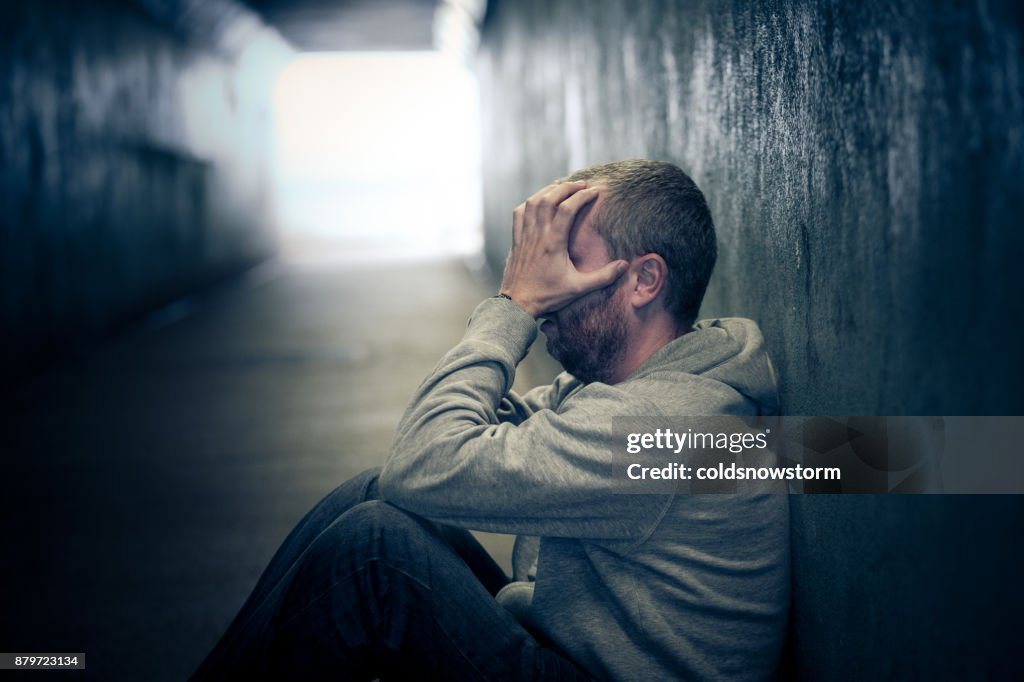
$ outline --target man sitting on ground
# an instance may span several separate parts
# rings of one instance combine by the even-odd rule
[[[513,242],[499,295],[478,305],[461,340],[418,388],[398,428],[384,470],[366,472],[339,487],[309,512],[284,543],[224,637],[197,672],[194,679],[429,679],[462,680],[606,679],[763,679],[773,677],[782,649],[789,597],[788,513],[786,495],[620,494],[611,479],[612,417],[776,414],[774,375],[756,323],[738,317],[694,323],[716,258],[715,230],[703,194],[685,173],[669,163],[639,160],[593,166],[540,190],[513,211]],[[511,390],[517,366],[536,337],[539,317],[551,354],[567,369],[552,384],[519,396]],[[512,582],[466,530],[518,534]]]

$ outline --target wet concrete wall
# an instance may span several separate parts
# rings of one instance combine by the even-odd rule
[[[1024,377],[1020,321],[1024,312],[1016,263],[1024,243],[1020,227],[1024,196],[1024,51],[1020,3],[890,3],[544,2],[493,2],[484,29],[480,68],[485,116],[486,218],[488,259],[499,268],[509,245],[510,210],[535,189],[579,166],[621,158],[652,157],[673,161],[690,173],[707,194],[718,229],[720,257],[702,314],[750,316],[762,323],[783,379],[783,404],[790,414],[1020,414],[1024,397],[1013,378]]]
[[[479,62],[483,102],[487,256],[499,271],[510,242],[510,210],[535,189],[577,167],[620,158],[651,157],[674,161],[691,174],[707,195],[718,230],[720,254],[702,316],[745,315],[761,323],[779,372],[784,410],[790,414],[1019,414],[1023,411],[1022,304],[1018,261],[1024,245],[1024,13],[1019,2],[798,2],[784,3],[543,1],[491,2]],[[1008,539],[1024,535],[1024,505],[1018,497],[805,496],[793,499],[794,604],[787,676],[803,679],[951,679],[1022,676],[1024,664],[1014,651],[1024,600],[1024,549]]]
[[[266,33],[248,17],[245,36],[224,34],[246,12],[243,7],[219,0],[189,8],[189,2],[164,0],[83,2],[46,0],[34,3],[5,3],[0,11],[0,284],[0,376],[18,375],[101,336],[130,319],[266,257],[274,250],[267,187],[269,131],[267,49],[248,49]],[[218,23],[210,22],[212,8],[219,8]]]

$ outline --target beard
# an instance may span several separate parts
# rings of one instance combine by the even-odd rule
[[[618,288],[611,287],[590,294],[559,311],[548,319],[555,325],[555,329],[547,334],[547,350],[569,373],[584,383],[600,381],[608,384],[626,350],[627,326],[618,306],[613,305]]]

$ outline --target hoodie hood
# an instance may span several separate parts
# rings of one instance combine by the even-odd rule
[[[721,382],[757,404],[761,415],[774,415],[780,412],[776,374],[764,345],[764,338],[756,322],[745,318],[719,318],[699,321],[693,331],[674,340],[657,351],[631,375],[630,379],[635,379],[661,371],[667,363],[674,369]]]

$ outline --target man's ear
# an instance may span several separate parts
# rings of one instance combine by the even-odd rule
[[[630,301],[634,307],[640,308],[646,306],[652,301],[656,299],[667,283],[668,267],[662,256],[651,253],[634,260],[631,268],[634,274],[634,282],[633,289],[630,293]]]

